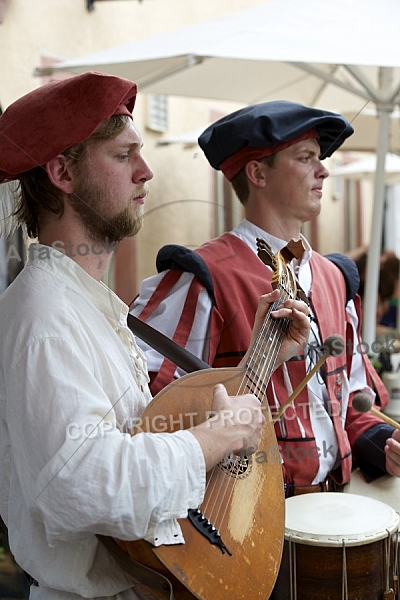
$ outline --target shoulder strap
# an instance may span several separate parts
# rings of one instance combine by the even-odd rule
[[[137,581],[151,589],[155,593],[157,594],[157,598],[162,598],[166,600],[175,600],[174,592],[171,581],[162,574],[134,560],[113,538],[101,535],[97,535],[98,540],[106,549],[120,567]],[[135,585],[135,592],[139,598],[149,597],[148,595],[143,596]],[[125,542],[121,543],[125,546]]]
[[[201,256],[195,252],[183,246],[171,244],[165,246],[160,249],[157,255],[156,262],[157,271],[160,272],[171,269],[178,269],[189,272],[194,274],[207,290],[214,304],[215,304],[214,290],[214,286],[211,274],[205,262]]]
[[[128,326],[134,334],[145,342],[161,354],[173,362],[188,373],[204,369],[210,368],[210,366],[177,343],[166,336],[161,332],[128,312],[127,321]]]
[[[324,256],[339,268],[342,273],[346,283],[346,304],[355,297],[358,291],[360,282],[359,272],[355,263],[351,258],[343,254],[337,253],[331,253]]]

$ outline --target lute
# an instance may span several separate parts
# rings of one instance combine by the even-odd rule
[[[273,270],[272,285],[280,290],[280,299],[270,307],[246,367],[210,369],[189,374],[173,382],[157,394],[141,416],[141,431],[159,431],[161,422],[163,430],[171,433],[180,429],[187,429],[204,421],[210,413],[214,385],[222,382],[231,396],[252,392],[262,404],[266,418],[261,441],[256,453],[252,455],[228,456],[208,473],[204,500],[201,506],[188,512],[188,517],[179,521],[186,544],[153,546],[143,540],[129,542],[115,540],[126,556],[164,576],[171,582],[176,600],[228,600],[246,598],[267,600],[276,581],[282,555],[284,532],[284,498],[281,462],[271,416],[266,398],[266,391],[284,335],[289,324],[285,319],[274,320],[269,313],[287,299],[298,297],[298,287],[288,263],[304,249],[294,241],[274,256],[265,240],[257,240],[259,257]],[[166,590],[147,583],[157,598],[166,600]]]

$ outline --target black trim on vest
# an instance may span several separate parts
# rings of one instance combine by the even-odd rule
[[[234,352],[230,352],[220,353],[215,355],[215,359],[217,359],[235,357],[241,356],[242,358],[246,353],[246,351],[236,351]]]
[[[207,290],[212,300],[215,305],[214,286],[211,274],[205,262],[199,254],[183,246],[172,244],[168,244],[160,249],[156,258],[156,266],[158,273],[170,269],[180,269],[184,271],[192,273],[197,277]],[[337,253],[331,253],[324,256],[329,260],[340,270],[345,280],[346,286],[346,305],[357,294],[360,282],[359,272],[355,263],[351,258],[343,254]]]
[[[346,283],[346,305],[358,293],[360,282],[359,272],[355,262],[348,256],[338,253],[331,253],[324,256],[333,263],[341,271]]]
[[[344,364],[331,371],[327,372],[326,373],[327,376],[331,376],[336,374],[341,373],[346,370],[346,365]]]
[[[173,244],[169,244],[161,248],[158,253],[156,259],[156,266],[158,273],[170,269],[178,269],[192,273],[197,277],[207,290],[215,306],[214,286],[211,274],[205,262],[201,256],[195,252],[183,246]]]
[[[314,437],[305,437],[289,438],[277,437],[277,441],[288,442],[312,442],[316,440],[316,438]]]
[[[353,453],[352,453],[351,449],[349,452],[339,459],[342,461],[348,458],[349,457],[351,457]]]

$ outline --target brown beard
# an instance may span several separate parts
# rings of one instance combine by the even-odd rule
[[[111,214],[102,207],[107,206],[113,206],[114,200],[113,195],[105,191],[96,181],[89,171],[85,176],[81,178],[76,190],[69,198],[71,206],[79,216],[89,235],[94,241],[102,243],[116,243],[127,237],[131,237],[137,234],[141,228],[143,223],[143,206],[134,203],[133,198],[130,205],[116,214]],[[138,195],[145,195],[148,189],[144,185],[142,192],[138,189]],[[101,199],[102,206],[100,204],[99,199]]]

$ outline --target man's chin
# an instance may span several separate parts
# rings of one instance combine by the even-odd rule
[[[140,215],[140,217],[136,219],[131,231],[131,233],[126,237],[134,237],[142,228],[144,224],[144,220],[143,215]]]
[[[143,225],[144,220],[142,215],[133,219],[128,222],[126,221],[123,223],[114,223],[114,227],[110,228],[110,229],[106,238],[112,243],[116,244],[122,241],[123,239],[133,237],[140,231]]]

